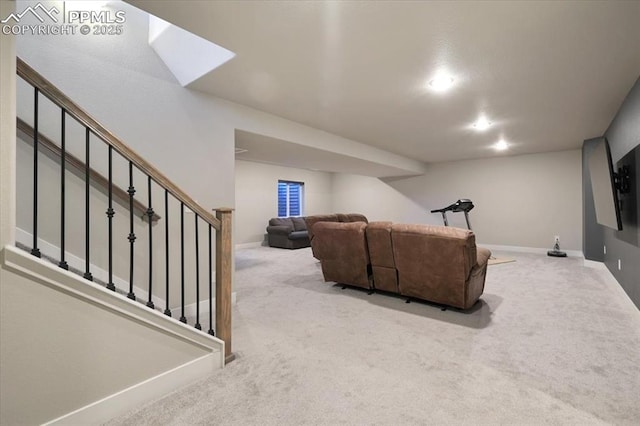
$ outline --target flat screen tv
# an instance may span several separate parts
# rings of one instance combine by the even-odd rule
[[[616,187],[616,177],[614,173],[611,155],[609,145],[607,139],[603,138],[596,146],[590,155],[588,163],[597,221],[600,224],[616,230],[622,230],[622,225],[618,195]]]

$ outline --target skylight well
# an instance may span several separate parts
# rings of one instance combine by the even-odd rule
[[[182,86],[184,87],[220,66],[235,57],[235,53],[205,39],[152,15],[149,15],[149,44],[164,62]]]

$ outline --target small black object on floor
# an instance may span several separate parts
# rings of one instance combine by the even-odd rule
[[[554,245],[553,250],[549,250],[547,253],[548,256],[555,257],[567,257],[567,255],[565,252],[561,251],[560,250],[559,243],[556,241]]]

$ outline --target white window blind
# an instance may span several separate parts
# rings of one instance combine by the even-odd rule
[[[278,217],[299,216],[303,216],[303,196],[304,182],[297,182],[278,180]]]

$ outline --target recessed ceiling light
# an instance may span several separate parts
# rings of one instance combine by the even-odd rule
[[[505,140],[501,139],[501,140],[497,142],[494,146],[494,149],[501,151],[505,150],[507,149],[509,145],[508,144]]]
[[[448,90],[453,84],[454,80],[450,75],[440,74],[436,76],[436,77],[429,81],[429,85],[434,91],[441,92]]]
[[[489,128],[492,124],[486,117],[482,116],[474,123],[473,122],[473,126],[476,130],[480,131],[483,131]]]

